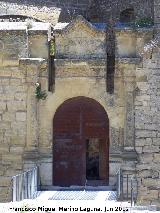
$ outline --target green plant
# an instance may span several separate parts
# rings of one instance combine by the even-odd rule
[[[147,17],[137,20],[135,20],[135,26],[138,27],[147,27],[155,25],[154,24],[154,22],[152,18]]]
[[[37,82],[36,84],[36,88],[35,95],[38,100],[41,100],[39,99],[44,100],[48,97],[47,96],[46,92],[44,89],[42,92],[41,88],[41,84]]]
[[[55,42],[56,41],[52,40],[50,42],[50,55],[53,56],[55,55]]]
[[[154,25],[154,22],[152,18],[146,17],[141,19],[137,19],[133,22],[129,23],[128,22],[129,26],[138,28],[143,27],[150,27]]]

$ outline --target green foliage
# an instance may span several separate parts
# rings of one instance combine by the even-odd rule
[[[154,25],[154,22],[152,18],[147,17],[137,20],[136,19],[134,23],[135,27],[149,27]]]
[[[146,17],[141,19],[137,19],[134,21],[129,23],[125,23],[129,26],[135,28],[137,28],[150,27],[154,25],[154,22],[152,18]]]
[[[44,89],[42,92],[40,83],[36,83],[36,88],[35,95],[38,100],[45,100],[47,97],[46,91]]]
[[[55,55],[55,44],[54,40],[51,40],[50,43],[50,55],[53,56]]]

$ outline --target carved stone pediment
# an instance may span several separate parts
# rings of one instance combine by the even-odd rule
[[[104,23],[96,24],[92,24],[90,23],[85,19],[81,16],[79,16],[69,24],[63,23],[56,25],[54,29],[55,31],[56,53],[56,58],[69,58],[73,59],[82,58],[105,58],[106,56],[106,40],[105,25]]]
[[[75,28],[79,27],[85,29],[90,33],[92,34],[93,32],[93,34],[97,33],[104,34],[105,32],[105,23],[101,23],[97,24],[98,25],[88,22],[83,16],[79,15],[74,19],[74,20],[69,23],[58,23],[54,28],[55,32],[58,32],[62,34],[70,33],[75,30]]]

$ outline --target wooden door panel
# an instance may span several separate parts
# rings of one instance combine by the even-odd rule
[[[82,178],[81,174],[82,174],[84,169],[82,168],[84,167],[82,158],[83,148],[82,144],[79,138],[73,137],[75,138],[70,139],[60,140],[56,141],[56,138],[55,140],[56,148],[55,146],[56,151],[54,152],[54,156],[53,158],[55,166],[53,167],[54,181],[53,179],[55,185],[63,186],[78,185],[82,185],[84,184]]]
[[[55,115],[53,122],[53,169],[53,185],[65,186],[78,185],[84,185],[86,181],[86,139],[93,138],[98,138],[103,141],[104,144],[101,145],[100,157],[99,164],[100,162],[99,171],[100,175],[103,179],[107,180],[109,175],[108,172],[108,153],[109,148],[107,143],[106,145],[107,138],[109,134],[108,122],[108,118],[104,110],[101,105],[92,99],[82,97],[78,97],[69,100],[65,102],[60,106]]]

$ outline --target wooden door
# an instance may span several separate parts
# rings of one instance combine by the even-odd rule
[[[102,106],[98,103],[92,99],[87,98],[83,97],[79,97],[70,99],[63,103],[58,109],[53,120],[53,178],[53,185],[63,186],[80,185],[85,185],[86,179],[86,159],[86,140],[93,138],[97,138],[102,142],[101,146],[105,149],[99,153],[104,156],[99,156],[104,160],[99,163],[105,165],[105,169],[101,164],[99,167],[100,177],[103,177],[104,180],[107,181],[109,174],[107,165],[108,165],[109,146],[108,139],[108,118],[106,113]]]

